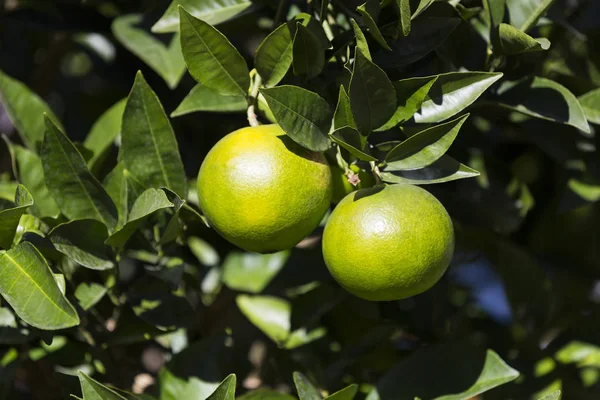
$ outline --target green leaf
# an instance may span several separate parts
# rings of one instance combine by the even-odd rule
[[[358,129],[363,135],[368,135],[372,130],[381,126],[393,115],[396,108],[396,93],[392,84],[383,70],[369,60],[363,55],[361,50],[357,48],[351,80],[349,86],[349,94],[351,107],[355,122]]]
[[[410,35],[411,27],[411,20],[412,18],[410,4],[410,0],[395,0],[395,4],[399,13],[399,24],[400,30],[404,36]]]
[[[331,139],[340,146],[348,151],[357,158],[364,161],[377,161],[377,159],[369,154],[365,151],[366,143],[365,137],[362,135],[355,129],[346,125],[345,127],[340,128],[331,133]]]
[[[372,59],[369,48],[368,43],[364,34],[359,26],[354,19],[350,20],[355,36],[356,42],[356,47],[359,48],[364,56],[371,61]]]
[[[115,247],[122,248],[133,234],[149,216],[160,210],[174,207],[167,197],[164,191],[159,189],[150,188],[143,192],[135,201],[129,213],[127,223],[119,230],[114,233],[106,239],[106,244]]]
[[[356,384],[352,384],[326,397],[325,400],[353,400],[356,395],[358,391],[358,385]]]
[[[311,33],[312,32],[299,21],[296,26],[296,31],[293,41],[292,54],[294,75],[301,76],[308,78],[312,78],[320,74],[323,69],[325,62],[325,55],[324,50],[316,36]]]
[[[188,245],[192,253],[198,260],[202,265],[213,267],[219,264],[220,260],[219,254],[216,251],[212,246],[203,240],[197,237],[192,236],[188,238]]]
[[[347,126],[354,128],[356,127],[350,104],[350,98],[346,92],[343,85],[340,85],[338,100],[333,119],[333,129],[338,129]]]
[[[561,391],[559,390],[557,390],[537,400],[559,400],[561,397]]]
[[[499,26],[499,40],[501,49],[504,54],[509,55],[538,51],[548,50],[550,47],[550,43],[546,38],[535,39],[525,33],[508,24],[502,23]]]
[[[175,117],[185,115],[190,113],[202,111],[211,112],[237,112],[244,111],[248,106],[246,97],[242,95],[224,95],[208,87],[198,83],[189,93],[175,110],[171,113],[171,117]]]
[[[390,129],[410,119],[420,109],[428,94],[431,88],[437,80],[437,76],[432,77],[412,78],[392,82],[396,92],[397,104],[397,108],[392,116],[384,125],[376,130],[381,131]]]
[[[107,293],[108,289],[104,286],[94,282],[86,283],[88,282],[83,282],[78,285],[76,289],[74,294],[80,305],[83,309],[87,311],[98,303],[104,296]]]
[[[290,349],[298,347],[320,338],[326,333],[321,327],[308,332],[304,327],[291,332],[291,306],[288,301],[280,298],[269,296],[260,296],[238,295],[236,298],[236,302],[239,308],[246,318],[279,346],[283,348]]]
[[[178,7],[181,6],[194,16],[205,21],[210,24],[215,25],[226,21],[243,12],[251,6],[252,2],[248,0],[212,0],[208,1],[188,0],[174,0],[160,19],[156,22],[152,28],[153,32],[157,33],[176,32],[179,28],[179,18]]]
[[[377,21],[379,16],[380,10],[380,6],[378,0],[367,0],[365,3],[356,8],[361,16],[364,24],[368,27],[369,31],[373,37],[381,46],[387,50],[392,50],[388,44],[381,33],[377,25]]]
[[[498,90],[500,106],[516,111],[529,116],[572,126],[589,134],[590,130],[584,111],[574,95],[566,88],[558,83],[546,78],[537,77],[523,79],[517,82],[505,82]]]
[[[83,396],[83,400],[125,400],[125,398],[121,396],[116,392],[106,386],[91,378],[83,372],[79,371],[78,374],[81,386]]]
[[[222,266],[223,270],[223,275],[222,280],[230,289],[255,293],[261,293],[284,266],[289,256],[289,251],[284,251],[272,254],[245,253],[235,252],[230,253],[224,261]]]
[[[41,151],[41,157],[46,184],[51,195],[57,203],[62,213],[69,219],[85,219],[90,218],[102,221],[111,231],[116,226],[118,215],[117,210],[113,202],[100,183],[89,171],[83,158],[68,137],[56,127],[50,119],[46,117],[46,131]]]
[[[238,398],[237,400],[297,400],[296,397],[273,390],[262,388],[247,393]]]
[[[167,187],[182,197],[187,193],[187,182],[176,138],[168,118],[158,98],[147,83],[139,71],[127,101],[123,117],[121,146],[118,159],[123,161],[127,170],[146,187],[153,188]]]
[[[22,242],[14,248],[0,255],[0,292],[4,298],[11,306],[20,318],[29,324],[40,329],[53,330],[68,328],[79,324],[79,318],[75,309],[61,292],[49,266],[39,251],[30,242]]]
[[[373,61],[379,66],[385,69],[401,68],[421,59],[434,50],[444,42],[461,22],[461,18],[446,18],[424,17],[413,21],[411,25],[411,33],[407,36],[400,36],[389,43],[389,45],[392,51],[380,50],[372,53]],[[382,27],[383,33],[392,35],[396,29],[396,23]]]
[[[381,175],[382,180],[389,183],[406,183],[418,185],[423,184],[429,184],[442,183],[454,180],[475,177],[480,173],[460,163],[449,156],[445,155],[432,164],[424,168],[411,171],[387,171],[385,167]]]
[[[5,209],[0,212],[0,248],[9,249],[13,242],[21,217],[33,203],[33,199],[27,189],[22,185],[18,185],[16,190],[14,202],[17,207]]]
[[[541,18],[554,2],[554,0],[506,0],[506,5],[508,9],[510,17],[510,23],[523,32],[527,32],[535,26],[540,18]]]
[[[304,147],[314,151],[325,151],[331,144],[327,135],[331,121],[331,110],[327,102],[317,94],[296,86],[284,85],[277,87],[260,90],[273,114],[277,122],[290,138]]]
[[[296,21],[289,21],[278,27],[265,38],[256,50],[255,57],[255,67],[263,81],[263,86],[270,87],[277,85],[284,77],[292,64],[293,56],[293,39]]]
[[[213,393],[209,396],[207,400],[235,400],[236,378],[236,374],[231,374],[225,378]]]
[[[60,122],[45,102],[25,85],[19,81],[7,75],[0,69],[0,100],[4,106],[9,118],[28,148],[36,152],[43,140],[44,134],[44,113],[48,115],[55,123],[57,126],[61,126]]]
[[[74,220],[57,226],[49,233],[48,237],[58,251],[77,263],[87,268],[98,270],[105,270],[115,267],[115,262],[111,250],[103,242],[108,238],[108,232],[105,225],[93,219],[84,219],[80,220]]]
[[[505,12],[505,4],[506,0],[482,0],[483,6],[487,14],[489,21],[490,33],[490,37],[495,46],[497,39],[497,29],[500,24],[503,21]]]
[[[423,12],[432,4],[433,4],[435,0],[420,0],[418,7],[412,15],[413,20],[417,17]]]
[[[167,189],[163,189],[168,198],[174,205],[170,219],[166,227],[162,233],[159,242],[160,245],[164,245],[171,242],[175,241],[183,231],[184,229],[180,220],[180,213],[182,209],[186,204],[186,200],[182,199],[175,193]]]
[[[578,100],[581,106],[588,121],[596,124],[600,124],[600,89],[595,89],[579,97]]]
[[[300,400],[321,400],[322,398],[317,389],[304,374],[297,371],[293,373],[293,378],[298,394]]]
[[[444,155],[452,144],[464,122],[468,119],[469,114],[449,122],[437,125],[417,133],[401,143],[390,151],[386,158],[386,171],[413,170],[423,168],[432,164]]]
[[[99,117],[92,127],[83,144],[86,148],[92,152],[92,156],[88,162],[88,166],[92,171],[99,166],[104,160],[111,146],[120,134],[123,115],[126,103],[126,99],[122,99],[112,106]]]
[[[465,342],[439,344],[416,351],[387,371],[377,383],[375,388],[368,394],[366,400],[375,400],[391,398],[399,400],[412,400],[416,397],[425,399],[446,400],[467,400],[498,386],[514,380],[518,377],[519,373],[508,365],[492,350],[484,351],[473,347]],[[456,359],[461,359],[461,368],[456,368]],[[431,384],[431,378],[435,379],[436,385]],[[403,388],[399,393],[398,388]]]
[[[471,72],[452,72],[438,75],[436,81],[431,88],[425,101],[422,103],[420,112],[414,115],[415,122],[420,123],[435,123],[443,121],[457,114],[473,103],[494,83],[502,77],[503,73]],[[436,76],[427,77],[428,80]]]
[[[142,60],[156,72],[167,84],[172,89],[176,87],[185,73],[185,62],[182,55],[180,41],[178,32],[174,35],[168,47],[164,45],[161,41],[154,37],[149,32],[137,27],[143,20],[143,14],[128,14],[117,17],[112,24],[112,31],[118,41],[126,48]]]
[[[180,7],[181,39],[181,45],[183,53],[189,72],[196,81],[223,94],[246,96],[250,85],[249,71],[245,61],[238,51],[223,34],[206,22],[192,16],[184,9]]]
[[[127,180],[127,173],[123,161],[119,161],[115,167],[106,177],[104,183],[104,187],[116,206],[118,214],[118,220],[115,229],[118,230],[124,225],[127,220],[129,208],[129,186]]]

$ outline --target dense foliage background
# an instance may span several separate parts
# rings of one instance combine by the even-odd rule
[[[600,397],[600,239],[600,168],[596,124],[600,124],[599,2],[592,0],[532,0],[366,1],[177,0],[171,5],[165,0],[0,0],[0,130],[6,140],[0,146],[0,341],[0,397],[6,399],[119,398],[181,400],[207,398],[228,375],[213,399],[233,399],[233,386],[244,399],[318,399],[354,384],[332,398],[403,399],[558,399],[596,399]],[[294,120],[273,104],[273,99],[308,104],[307,119],[330,122],[343,84],[347,92],[357,69],[367,78],[348,100],[357,126],[331,138],[344,146],[345,161],[366,160],[400,141],[438,123],[412,152],[418,160],[388,156],[382,172],[385,181],[448,182],[427,186],[444,204],[455,221],[457,252],[447,274],[431,291],[400,302],[368,303],[345,293],[329,276],[321,256],[319,230],[293,250],[269,255],[242,253],[204,225],[196,207],[194,178],[206,153],[224,134],[247,125],[247,94],[215,90],[227,85],[219,77],[203,82],[212,70],[194,57],[190,38],[181,55],[177,3],[190,12],[187,29],[201,26],[215,48],[233,55],[211,24],[226,36],[252,70],[258,68],[267,87],[257,109],[260,122],[268,123],[267,103],[286,132],[307,147],[329,147],[328,135],[293,133]],[[181,172],[173,185],[137,180],[146,168],[148,127],[160,127],[161,146],[177,170],[176,148],[152,90],[159,98],[173,127],[188,185]],[[264,39],[286,20],[295,36],[277,42],[294,47],[287,68],[254,55]],[[300,86],[322,96],[309,98],[285,85]],[[81,204],[95,203],[102,224]],[[140,102],[153,108],[149,114],[139,114]],[[328,102],[331,113],[313,105]],[[372,147],[360,148],[367,133]],[[363,99],[376,101],[369,113]],[[398,118],[372,134],[393,116]],[[118,394],[97,382],[122,390]],[[132,91],[124,118],[125,99]]]

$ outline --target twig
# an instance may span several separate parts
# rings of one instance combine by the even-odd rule
[[[249,95],[249,105],[247,111],[247,118],[250,126],[254,127],[260,125],[255,112],[255,106],[260,87],[262,83],[262,79],[256,70],[257,69],[253,69],[250,74],[252,80],[252,84],[251,89]]]

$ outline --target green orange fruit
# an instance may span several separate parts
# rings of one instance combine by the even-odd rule
[[[346,195],[352,192],[364,188],[372,187],[375,183],[373,176],[370,172],[363,170],[354,164],[350,165],[350,169],[356,174],[357,174],[360,181],[357,186],[352,185],[345,174],[343,169],[336,164],[332,164],[331,166],[333,190],[332,203],[339,203]]]
[[[313,231],[319,224],[328,209],[332,194],[330,169],[323,154],[307,150],[290,139],[278,125],[263,125],[256,127],[243,128],[225,136],[209,151],[201,166],[198,178],[199,204],[210,225],[224,238],[245,250],[262,253],[269,253],[291,248]]]
[[[406,184],[385,186],[380,185],[350,193],[336,207],[327,221],[323,237],[323,253],[326,264],[331,274],[342,287],[359,297],[373,301],[396,300],[410,297],[428,290],[441,278],[451,261],[454,249],[454,234],[452,221],[442,204],[431,194],[420,187]]]

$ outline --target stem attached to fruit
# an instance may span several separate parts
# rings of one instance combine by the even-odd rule
[[[373,175],[376,181],[376,184],[380,184],[383,182],[381,178],[379,167],[374,161],[371,161],[370,163]]]
[[[250,72],[250,76],[252,81],[251,89],[249,95],[248,101],[249,103],[247,111],[247,118],[250,125],[254,127],[261,125],[258,121],[257,116],[255,112],[255,106],[260,87],[262,83],[262,79],[255,68]]]

